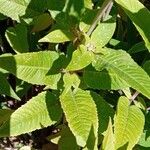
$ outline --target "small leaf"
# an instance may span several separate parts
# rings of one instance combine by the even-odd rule
[[[14,136],[30,132],[35,130],[38,129],[52,125],[59,121],[62,114],[61,115],[62,112],[58,102],[56,98],[52,93],[48,92],[44,92],[42,93],[41,93],[37,96],[32,98],[32,99],[22,106],[15,111],[10,117],[0,128],[0,137]]]
[[[117,108],[117,112],[116,114],[114,126],[115,142],[115,147],[116,149],[126,147],[127,150],[131,150],[135,145],[136,144],[137,144],[140,137],[143,131],[145,120],[144,114],[142,112],[139,108],[134,105],[130,105],[130,101],[125,97],[120,97]]]
[[[97,142],[96,137],[97,139],[98,123],[98,119],[97,115],[96,106],[90,94],[90,92],[78,89],[75,94],[70,90],[66,93],[62,94],[60,97],[61,105],[62,107],[69,125],[70,129],[76,138],[77,142],[78,145],[83,147],[87,144],[88,146],[90,143],[90,148],[88,149],[94,149],[94,147],[97,147]],[[89,134],[93,136],[90,137],[89,143],[87,143],[89,136]]]
[[[135,26],[139,32],[146,44],[146,46],[150,52],[150,31],[149,27],[150,21],[150,13],[149,11],[140,1],[136,0],[115,0],[123,9],[129,17],[133,22]]]
[[[29,51],[29,47],[27,39],[27,28],[24,26],[20,24],[16,25],[18,26],[8,28],[6,31],[6,37],[9,43],[13,49],[16,53],[24,53]]]
[[[104,47],[109,41],[112,37],[115,31],[116,25],[116,19],[113,17],[109,19],[108,20],[98,24],[97,28],[95,29],[91,36],[91,39],[94,43],[95,41],[95,46],[98,47]]]
[[[69,41],[72,41],[74,39],[74,35],[70,32],[66,30],[62,30],[59,29],[55,30],[51,32],[41,39],[40,38],[39,42],[44,42],[57,43],[61,43]]]
[[[93,62],[93,66],[94,66],[96,70],[101,71],[102,68],[104,68],[109,71],[109,70],[116,74],[128,84],[133,88],[140,92],[149,98],[150,96],[150,78],[144,70],[134,62],[134,60],[130,57],[131,56],[124,51],[120,50],[106,49],[102,49],[106,52],[103,52],[103,55],[97,56],[98,57]],[[97,59],[97,62],[96,60]]]
[[[94,55],[92,51],[88,51],[86,46],[82,45],[80,45],[77,50],[74,51],[72,55],[72,58],[69,64],[66,69],[68,71],[80,70],[87,66],[91,63],[94,58]]]
[[[109,149],[114,150],[115,150],[115,146],[114,141],[115,141],[113,132],[113,128],[111,120],[111,119],[110,117],[108,127],[105,133],[102,145],[102,150],[111,150]]]

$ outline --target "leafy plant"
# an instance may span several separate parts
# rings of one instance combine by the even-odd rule
[[[148,125],[149,114],[150,82],[149,72],[150,31],[149,27],[150,23],[150,13],[149,9],[150,3],[146,0],[137,1],[139,0],[92,0],[61,0],[51,0],[41,1],[31,0],[27,1],[13,0],[0,0],[0,23],[5,27],[0,34],[0,84],[1,103],[0,116],[0,137],[8,137],[15,136],[41,129],[51,126],[51,130],[58,130],[54,135],[50,133],[46,137],[49,141],[58,145],[58,149],[63,150],[99,150],[139,149],[142,147],[150,147],[149,136],[150,127]],[[13,108],[6,103],[10,98],[13,102]]]

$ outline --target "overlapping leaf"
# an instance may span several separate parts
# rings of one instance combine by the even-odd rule
[[[0,72],[0,94],[4,94],[18,100],[20,100],[20,99],[10,85],[7,80],[5,75]]]
[[[8,71],[13,74],[20,79],[21,79],[27,82],[34,84],[44,85],[48,85],[52,88],[56,88],[56,87],[61,75],[60,75],[59,71],[57,72],[56,70],[59,69],[61,68],[58,68],[57,67],[55,71],[58,73],[52,73],[51,69],[55,67],[56,65],[60,65],[61,67],[62,62],[57,62],[59,59],[59,54],[55,52],[49,51],[45,51],[41,52],[27,53],[9,56],[5,56],[5,55],[0,57],[0,67]]]
[[[119,100],[117,108],[117,113],[115,119],[114,129],[115,139],[115,148],[117,149],[123,147],[127,149],[127,150],[131,150],[138,141],[143,131],[144,125],[145,120],[144,115],[141,110],[137,107],[133,105],[130,105],[130,101],[125,97],[121,97]]]
[[[1,127],[0,125],[0,137],[10,136],[14,136],[29,132],[49,126],[55,124],[60,119],[61,115],[61,108],[55,96],[49,92],[44,92],[42,93],[41,93],[37,96],[33,98],[28,102],[24,105],[17,109],[10,117]]]
[[[11,0],[12,1],[8,0],[0,0],[0,13],[2,13],[2,14],[11,18],[14,20],[18,21],[19,23],[20,21],[20,17],[23,16],[27,15],[29,18],[29,16],[31,17],[41,14],[33,9],[27,7],[29,6],[25,3],[19,2],[21,1]]]
[[[109,122],[108,127],[105,133],[102,145],[102,150],[111,150],[109,149],[114,150],[115,150],[115,146],[114,141],[115,141],[113,132],[113,128],[112,123],[110,118]]]
[[[144,40],[146,44],[146,45],[150,52],[150,31],[149,27],[150,21],[150,12],[142,3],[137,0],[115,0],[124,10],[126,13],[128,15],[135,25],[140,34]]]
[[[66,70],[71,71],[78,70],[82,69],[90,64],[94,58],[94,56],[92,52],[87,50],[87,47],[83,45],[80,45],[78,49],[73,52],[71,61],[70,62],[66,69]]]
[[[89,145],[90,145],[89,149],[95,149],[93,148],[97,146],[96,137],[97,137],[98,125],[98,119],[97,115],[96,106],[90,94],[90,92],[78,89],[75,94],[70,90],[66,93],[62,94],[60,98],[61,104],[70,128],[76,138],[77,142],[77,144],[83,147],[87,144],[87,147]],[[90,139],[88,143],[87,143],[88,139],[89,137]]]
[[[13,51],[14,49],[16,53],[24,53],[29,51],[29,47],[27,37],[27,28],[24,26],[20,24],[15,27],[8,28],[6,32],[6,37],[9,42],[9,43],[13,49]]]
[[[97,57],[97,61],[94,62],[93,65],[96,69],[97,70],[101,70],[102,66],[108,70],[108,71],[111,70],[115,73],[128,84],[133,88],[140,92],[149,98],[150,96],[150,78],[144,70],[140,67],[134,61],[125,51],[119,50],[118,51],[110,49],[105,49],[104,55],[101,55]]]

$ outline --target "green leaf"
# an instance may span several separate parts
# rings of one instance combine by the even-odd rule
[[[25,15],[29,17],[33,17],[34,16],[39,15],[39,12],[36,11],[30,8],[27,8],[28,5],[25,3],[24,2],[24,1],[21,2],[17,0],[0,0],[0,13],[2,13],[2,14],[11,18],[14,20],[18,21],[19,22],[20,22],[20,18],[21,16],[25,16]]]
[[[59,54],[53,51],[40,51],[42,52],[27,53],[9,56],[7,56],[5,55],[0,57],[0,66],[1,68],[6,70],[13,74],[18,78],[32,84],[47,85],[51,86],[50,87],[55,89],[59,80],[61,76],[60,72],[59,67],[53,73],[53,68],[54,68],[58,65],[62,65],[62,60],[61,63],[59,59],[61,56],[59,57]]]
[[[150,60],[149,60],[145,62],[143,66],[143,68],[148,74],[150,77]]]
[[[140,2],[137,0],[115,0],[123,9],[133,22],[135,26],[139,32],[146,44],[146,46],[149,50],[150,52],[150,31],[149,27],[150,21],[150,13],[148,9]]]
[[[72,41],[74,39],[74,35],[70,32],[66,30],[63,30],[57,29],[53,31],[48,34],[38,41],[40,42],[44,42],[57,43],[61,43],[69,41]]]
[[[108,127],[105,133],[102,145],[102,150],[109,150],[112,149],[110,150],[115,150],[115,146],[114,142],[115,142],[113,131],[113,127],[112,124],[111,119],[110,117]]]
[[[8,28],[6,31],[6,37],[9,43],[13,49],[16,53],[24,53],[29,51],[29,47],[27,37],[27,29],[24,25],[18,24],[17,26]]]
[[[106,131],[109,121],[110,116],[112,119],[114,116],[114,111],[112,107],[99,95],[93,92],[90,93],[96,105],[97,110],[98,114],[99,126],[98,130],[100,135],[101,134],[105,131]]]
[[[72,74],[68,73],[64,74],[63,78],[64,84],[64,86],[66,89],[67,92],[70,88],[71,90],[71,86],[72,87],[76,89],[79,87],[80,81],[80,80],[77,74],[73,73],[74,74]]]
[[[94,58],[94,56],[93,52],[88,50],[86,46],[82,45],[81,45],[77,48],[78,49],[74,51],[72,55],[72,58],[69,64],[66,69],[68,71],[80,70],[87,66],[91,63]]]
[[[58,144],[59,150],[79,150],[79,146],[77,146],[76,140],[74,136],[68,127],[63,127],[63,129],[61,131],[61,138],[59,140]]]
[[[150,97],[150,78],[144,70],[139,66],[134,61],[125,51],[120,50],[106,49],[102,49],[106,52],[103,53],[103,55],[97,56],[96,60],[93,62],[93,67],[94,65],[95,69],[101,71],[102,68],[106,68],[108,71],[110,70],[117,74],[117,75],[133,88],[140,92],[144,95],[148,97]]]
[[[82,89],[78,89],[75,93],[70,90],[66,93],[66,92],[60,96],[61,105],[65,114],[66,118],[67,121],[70,128],[70,129],[76,138],[77,142],[78,145],[84,147],[87,143],[87,147],[90,143],[90,145],[89,149],[94,149],[94,147],[97,147],[97,140],[98,124],[98,120],[96,106],[91,95],[90,96],[90,92],[81,90]],[[90,140],[87,139],[90,137]],[[88,143],[86,142],[89,141]]]
[[[0,109],[0,127],[6,120],[7,122],[7,120],[11,115],[14,111],[9,109]]]
[[[33,22],[34,25],[32,29],[32,32],[38,32],[43,30],[47,28],[51,25],[53,21],[51,17],[48,13],[45,13],[38,16],[38,17],[34,19],[34,24]]]
[[[110,90],[111,89],[115,90],[127,88],[129,85],[115,73],[113,71],[109,70],[109,71],[106,70],[98,71],[93,68],[89,67],[85,69],[83,76],[84,80],[88,87],[89,86],[90,88],[97,89],[106,89]]]
[[[125,97],[120,97],[117,108],[117,112],[116,114],[114,126],[115,142],[115,147],[116,149],[126,147],[127,150],[131,150],[135,145],[136,144],[137,144],[140,137],[143,131],[145,120],[144,114],[142,112],[139,108],[134,105],[130,105],[130,101]]]
[[[5,74],[4,76],[4,74],[0,72],[0,94],[4,94],[18,100],[20,100],[20,99],[14,91],[8,82],[6,78],[7,78]]]
[[[104,47],[109,41],[112,37],[115,31],[116,25],[116,21],[115,17],[113,17],[109,19],[108,20],[98,24],[97,28],[95,29],[91,36],[91,40],[94,42],[96,47]]]
[[[140,52],[147,50],[145,46],[145,43],[144,42],[140,42],[136,44],[130,49],[129,49],[128,53],[132,54]]]
[[[138,141],[138,145],[140,145],[144,147],[148,147],[146,148],[150,147],[150,140],[149,131],[147,132],[148,131],[144,131],[144,132],[140,138],[139,143]]]
[[[44,93],[40,93],[38,96],[34,97],[29,101],[16,110],[10,117],[0,128],[0,137],[14,136],[22,134],[33,131],[37,129],[41,129],[41,128],[49,126],[54,124],[58,121],[59,121],[62,114],[62,111],[57,100],[57,99],[52,93],[48,92],[42,92]]]

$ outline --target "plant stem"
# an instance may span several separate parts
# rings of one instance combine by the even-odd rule
[[[96,16],[93,21],[93,22],[87,33],[87,35],[89,35],[90,36],[95,28],[97,24],[101,19],[106,10],[111,6],[109,5],[112,5],[113,0],[105,0],[102,6],[98,12]]]

